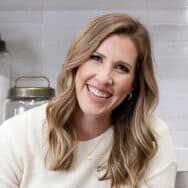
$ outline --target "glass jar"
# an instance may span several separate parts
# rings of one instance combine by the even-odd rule
[[[8,90],[10,86],[9,73],[10,69],[9,64],[8,52],[6,46],[6,44],[4,40],[1,40],[1,34],[0,36],[0,124],[1,124],[3,120],[3,115],[2,117],[3,111],[3,104],[7,96]]]
[[[7,99],[4,105],[3,116],[3,121],[7,120],[8,119],[13,116],[20,114],[27,110],[40,105],[48,102],[51,98],[55,96],[55,91],[54,89],[50,87],[50,83],[47,77],[43,76],[21,76],[23,77],[18,77],[15,81],[15,86],[9,89]],[[19,80],[20,81],[22,79],[30,79],[32,78],[40,78],[44,79],[48,82],[48,86],[46,87],[23,87],[17,86]]]

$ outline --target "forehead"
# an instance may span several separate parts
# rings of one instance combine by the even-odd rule
[[[137,57],[137,49],[134,43],[130,37],[125,35],[116,35],[114,34],[105,39],[99,46],[96,50],[98,52],[103,54],[103,55],[108,57],[111,58],[128,61],[133,62],[135,62]]]

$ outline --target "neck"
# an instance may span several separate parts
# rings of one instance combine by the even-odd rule
[[[111,125],[110,120],[110,116],[108,115],[105,116],[105,115],[100,116],[96,115],[84,114],[81,110],[77,110],[74,114],[74,125],[75,125],[78,138],[78,140],[88,140],[93,138],[101,134],[107,130],[110,126]]]

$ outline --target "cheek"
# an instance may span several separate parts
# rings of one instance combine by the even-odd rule
[[[85,63],[81,65],[78,69],[76,73],[75,79],[75,83],[76,87],[77,88],[81,86],[82,86],[82,83],[83,85],[85,81],[86,82],[90,75],[91,69],[89,68],[88,67],[86,63]]]
[[[118,81],[119,85],[118,83],[118,92],[120,96],[124,97],[128,96],[126,95],[128,94],[132,91],[133,87],[133,83],[134,79],[131,77],[132,78],[128,78],[121,80]]]
[[[87,73],[89,70],[90,69],[89,66],[88,62],[86,62],[82,64],[78,67],[77,73],[80,77],[81,76]]]
[[[92,66],[90,62],[87,62],[83,64],[78,68],[76,75],[77,78],[78,76],[79,80],[80,80],[84,81],[90,78],[94,75],[95,75],[96,69]]]
[[[81,72],[83,72],[79,70],[81,69],[79,68],[76,73],[75,80],[75,85],[76,93],[78,93],[80,89],[82,81],[82,79],[81,74],[82,76]]]
[[[86,71],[84,66],[82,64],[78,69],[76,73],[76,77],[75,78],[76,83],[80,81],[80,79],[81,81],[83,77],[86,77],[84,76]]]

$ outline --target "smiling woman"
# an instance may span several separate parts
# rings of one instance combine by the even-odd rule
[[[48,104],[35,108],[9,120],[0,127],[0,150],[3,151],[0,156],[0,188],[23,187],[34,188],[38,187],[43,188],[50,187],[75,188],[108,188],[112,187],[119,188],[173,188],[176,174],[176,165],[174,149],[168,129],[165,123],[153,114],[158,101],[158,89],[154,74],[149,34],[141,23],[125,14],[106,14],[93,20],[80,32],[71,45],[58,80],[58,95],[51,100]]]
[[[83,114],[92,115],[95,119],[95,115],[101,116],[102,118],[107,119],[110,123],[111,112],[132,92],[133,88],[133,84],[135,72],[135,67],[137,55],[137,51],[132,41],[128,37],[124,36],[119,36],[114,34],[106,39],[102,43],[90,57],[89,59],[78,68],[75,79],[75,84],[77,100],[80,108]],[[99,125],[93,124],[93,132]],[[102,128],[102,126],[99,127]]]

